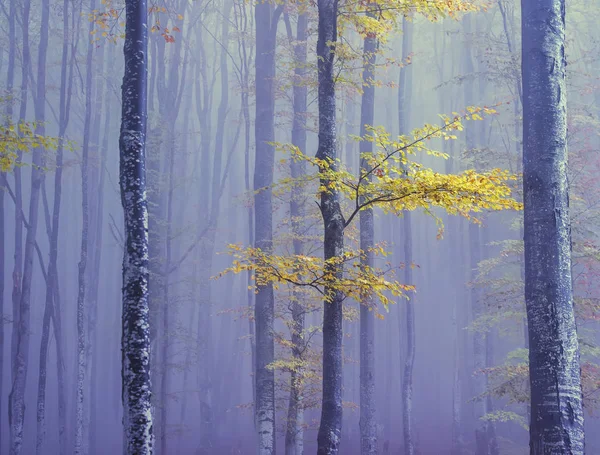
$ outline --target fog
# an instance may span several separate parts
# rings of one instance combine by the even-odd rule
[[[324,258],[323,204],[313,159],[319,148],[317,56],[318,19],[316,2],[262,3],[258,6],[244,0],[161,0],[148,4],[148,114],[146,152],[149,243],[150,368],[155,454],[254,454],[267,414],[256,413],[257,396],[274,373],[275,441],[271,454],[316,453],[323,391],[323,290],[328,280],[306,285],[307,266],[294,280],[289,263],[287,277],[275,280],[271,314],[251,264],[258,256],[244,253],[253,246],[283,257]],[[120,0],[2,0],[0,16],[0,153],[9,160],[0,176],[0,380],[0,452],[30,454],[108,454],[124,450],[121,359],[123,254],[126,235],[119,181],[119,137],[124,66],[125,4]],[[523,213],[510,207],[473,212],[474,220],[432,202],[428,208],[373,206],[359,213],[343,230],[345,251],[370,250],[371,266],[407,287],[402,297],[382,289],[390,305],[381,303],[376,285],[367,281],[343,297],[341,454],[529,454],[529,395],[527,326],[524,295]],[[519,1],[445,2],[430,10],[421,2],[339,2],[337,55],[334,64],[336,157],[349,174],[360,175],[361,156],[379,145],[357,137],[371,134],[365,124],[384,128],[393,138],[428,125],[444,125],[441,114],[463,119],[464,131],[448,130],[456,139],[437,135],[424,142],[443,157],[418,149],[409,159],[440,174],[503,169],[517,177],[507,182],[515,201],[521,201],[523,97],[521,86],[521,17]],[[573,294],[580,347],[587,453],[600,453],[600,423],[594,416],[600,384],[599,347],[599,193],[600,40],[598,4],[589,0],[568,1],[566,26],[568,137]],[[362,381],[372,381],[368,408],[373,448],[361,452],[361,368],[372,364]],[[20,380],[23,405],[22,449],[13,449]],[[341,211],[346,222],[360,199],[343,194]],[[361,362],[361,323],[371,328],[372,341]],[[9,126],[15,124],[24,145],[10,148]],[[373,213],[371,243],[364,249],[366,214]],[[481,120],[465,118],[467,105],[482,108]],[[375,118],[367,120],[370,93]],[[372,311],[360,311],[362,295]],[[307,158],[289,158],[297,150]]]

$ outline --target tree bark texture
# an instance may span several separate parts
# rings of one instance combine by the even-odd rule
[[[323,382],[321,419],[318,434],[318,455],[334,455],[338,453],[341,439],[342,419],[342,384],[343,362],[342,354],[343,320],[342,314],[343,294],[333,286],[325,285],[325,292],[323,322]],[[318,39],[317,46],[318,68],[318,105],[319,129],[317,158],[328,161],[330,165],[335,168],[335,160],[337,156],[336,141],[336,110],[334,70],[335,44],[337,37],[337,18],[338,4],[337,0],[318,0]],[[320,208],[323,220],[324,234],[324,260],[339,258],[343,254],[345,221],[341,210],[339,193],[335,190],[321,193]],[[333,280],[339,280],[344,272],[340,265],[329,265],[329,273]],[[329,182],[324,177],[320,183],[327,188]]]
[[[153,451],[153,441],[150,369],[150,337],[148,295],[149,260],[148,255],[148,213],[146,195],[145,149],[147,111],[147,6],[145,0],[126,0],[126,35],[124,47],[125,67],[122,89],[122,116],[119,142],[120,150],[120,186],[125,225],[125,247],[123,263],[122,364],[122,386],[124,441],[124,453],[128,455],[151,455]]]
[[[565,454],[576,455],[584,453],[583,415],[578,342],[574,315],[571,268],[571,242],[567,170],[567,129],[565,31],[565,0],[522,0],[522,29],[523,135],[524,236],[525,258],[525,294],[530,348],[529,355],[531,398],[530,454],[535,455]]]

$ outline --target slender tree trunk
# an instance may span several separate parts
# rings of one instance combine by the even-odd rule
[[[87,454],[87,449],[85,435],[85,430],[86,417],[84,412],[85,408],[86,393],[87,347],[86,318],[87,314],[86,301],[86,270],[88,258],[89,212],[89,197],[88,193],[89,179],[89,172],[88,165],[89,161],[90,135],[92,108],[92,69],[94,44],[89,40],[86,61],[85,104],[81,171],[82,183],[82,232],[80,256],[80,261],[78,267],[77,323],[77,335],[78,339],[77,348],[77,365],[76,408],[75,454]],[[93,31],[94,24],[90,21],[89,32]],[[95,0],[91,0],[91,9],[95,9]]]
[[[255,6],[256,32],[256,106],[255,129],[256,152],[254,177],[255,203],[255,247],[267,252],[272,251],[272,218],[273,206],[270,186],[273,182],[274,148],[271,144],[274,140],[274,116],[275,94],[274,88],[276,37],[277,26],[282,7],[278,6],[275,12],[269,3],[259,3]],[[258,439],[258,455],[275,455],[275,383],[274,370],[267,367],[274,361],[274,300],[273,285],[257,286],[255,298],[256,358],[255,372],[256,388],[256,412]]]
[[[9,42],[6,87],[6,92],[9,97],[6,107],[5,113],[7,122],[13,122],[13,102],[12,97],[14,85],[15,62],[16,50],[16,22],[15,18],[16,12],[16,2],[11,2],[9,7],[8,28],[8,38]],[[6,173],[1,172],[0,177],[0,215],[1,219],[0,230],[0,262],[0,314],[4,316],[5,260],[5,224],[4,197],[6,177]],[[3,320],[0,329],[0,430],[5,427],[3,425],[4,410],[2,403],[4,368],[4,322]],[[4,441],[4,434],[0,431],[0,450],[2,450]],[[18,219],[15,219],[15,228],[17,232]]]
[[[49,275],[53,276],[53,290],[52,297],[53,309],[51,316],[55,341],[57,376],[58,421],[59,443],[59,451],[61,455],[67,453],[67,427],[66,420],[67,412],[66,405],[67,401],[66,392],[64,341],[62,333],[62,316],[57,265],[58,253],[58,242],[61,200],[62,194],[62,183],[64,140],[70,117],[70,110],[72,97],[76,51],[79,40],[72,38],[69,47],[69,0],[65,0],[63,4],[63,42],[61,66],[61,76],[59,126],[59,140],[56,158],[56,168],[54,186],[54,195],[52,219],[52,238],[50,242],[50,253],[49,268],[52,263],[52,274],[49,270]],[[71,14],[72,22],[71,35],[77,36],[80,29],[81,17],[74,8]],[[75,23],[75,17],[77,17],[77,27]]]
[[[486,392],[485,385],[486,381],[483,371],[485,367],[485,335],[479,331],[475,331],[472,335],[473,339],[473,375],[472,382],[474,389],[475,399],[473,405],[475,422],[475,455],[487,455],[489,451],[489,442],[487,438],[486,423],[483,418],[487,413],[486,400],[480,397]],[[477,276],[477,267],[482,258],[481,245],[480,226],[470,223],[468,229],[469,241],[470,281],[474,282]],[[470,79],[474,74],[474,67],[470,40],[472,40],[471,18],[468,14],[463,21],[467,43],[464,50],[463,65],[465,76]],[[471,314],[474,321],[481,316],[483,305],[483,296],[480,288],[472,285],[470,293]],[[465,103],[468,107],[474,104],[474,96],[473,85],[468,79],[464,84],[464,95]],[[466,149],[472,151],[476,146],[476,137],[474,129],[468,129],[466,133]]]
[[[338,454],[341,438],[342,414],[342,355],[343,319],[342,314],[343,294],[332,285],[327,285],[325,291],[323,326],[323,391],[321,419],[318,434],[318,455],[334,455]],[[334,65],[335,52],[333,46],[337,40],[337,16],[338,4],[337,0],[318,0],[319,17],[317,50],[318,66],[318,77],[319,143],[316,158],[328,161],[334,169],[337,156],[336,141],[336,111]],[[343,253],[344,243],[344,220],[340,205],[340,196],[336,190],[322,192],[320,206],[324,228],[324,260],[339,258]],[[328,271],[333,280],[339,280],[344,272],[340,265],[327,265]],[[328,179],[322,178],[320,183],[328,188]]]
[[[372,293],[364,292],[360,307],[360,441],[361,455],[371,455],[377,453],[377,432],[374,397],[375,387],[375,366],[374,362],[375,348],[375,320],[374,301]],[[374,122],[375,92],[374,77],[374,66],[376,62],[377,40],[374,36],[369,36],[364,39],[362,84],[363,90],[361,108],[361,117],[360,136],[368,134],[366,126],[372,126]],[[370,207],[360,212],[360,248],[363,253],[361,260],[362,266],[366,268],[374,268],[374,256],[372,250],[374,246],[374,228],[373,209]],[[359,145],[360,161],[360,173],[369,171],[368,159],[363,157],[364,154],[373,154],[373,141],[362,141]]]
[[[160,411],[161,415],[160,424],[161,422],[160,432],[161,436],[160,441],[161,446],[160,451],[161,454],[168,454],[167,447],[167,429],[168,407],[169,371],[170,318],[169,303],[169,270],[171,266],[172,250],[172,244],[171,240],[172,234],[174,178],[175,150],[174,135],[169,138],[173,140],[171,153],[168,159],[168,169],[167,208],[165,246],[164,279],[162,306],[162,321],[164,333],[163,332],[161,351],[162,364],[161,373],[161,387],[160,391],[161,401]]]
[[[403,414],[404,450],[405,455],[415,455],[415,446],[413,430],[412,405],[413,391],[413,373],[415,357],[415,329],[414,300],[416,296],[414,293],[406,303],[406,323],[405,327],[406,333],[406,354],[403,375],[402,394]],[[411,109],[412,79],[412,68],[408,66],[400,69],[399,82],[398,116],[399,120],[399,134],[409,134],[409,114]],[[403,235],[404,279],[406,285],[413,285],[412,265],[413,261],[412,216],[410,211],[405,211],[403,215]],[[403,22],[402,61],[406,61],[412,51],[413,24],[404,17]]]
[[[250,178],[250,135],[251,127],[249,103],[249,80],[248,58],[245,43],[241,44],[242,50],[242,64],[243,72],[241,76],[243,85],[241,99],[244,121],[244,176],[245,190],[246,194],[250,194],[251,189]],[[256,378],[255,374],[256,362],[256,346],[255,323],[250,315],[254,313],[254,300],[255,296],[252,276],[252,272],[248,271],[246,279],[247,285],[246,297],[248,310],[248,323],[249,341],[251,353],[252,377],[252,389],[254,408],[254,423],[256,428]],[[247,212],[247,221],[248,245],[254,245],[254,211],[252,206],[248,203]],[[240,0],[243,22],[245,26],[247,22],[245,0]]]
[[[305,154],[307,137],[306,130],[307,90],[304,80],[306,75],[308,14],[304,13],[298,16],[296,39],[294,46],[295,70],[295,81],[293,91],[293,103],[292,144]],[[303,436],[304,410],[301,372],[295,369],[291,372],[290,383],[290,391],[285,440],[285,455],[303,455],[304,447]],[[293,186],[290,205],[290,215],[292,224],[294,255],[300,255],[304,254],[304,243],[302,239],[305,213],[304,202],[304,195],[300,186]],[[305,309],[299,300],[301,295],[295,295],[291,303],[292,321],[291,329],[292,349],[292,355],[301,365],[305,343],[303,335],[305,323]],[[291,174],[294,179],[300,178],[306,172],[304,162],[291,160]]]
[[[565,0],[522,0],[522,29],[523,131],[524,241],[525,251],[525,294],[530,344],[529,357],[531,396],[530,450],[532,455],[561,454],[584,454],[584,430],[578,341],[573,306],[571,266],[571,248],[567,168],[567,128],[565,36]]]
[[[23,215],[22,176],[20,166],[15,166],[13,173],[15,181],[14,191],[15,195],[15,220],[14,263],[12,276],[13,280],[12,299],[12,316],[11,355],[11,382],[14,383],[17,369],[16,366],[16,359],[18,330],[20,315],[20,311],[19,307],[21,299],[23,264]],[[29,49],[28,38],[27,33],[23,32],[22,61],[22,65],[20,95],[20,105],[18,122],[25,118],[26,114],[27,104]],[[10,21],[13,27],[17,19],[16,2],[11,2]],[[8,411],[9,423],[12,433],[11,414],[11,403],[9,398],[9,409]],[[27,22],[22,19],[23,27],[28,27],[29,7],[27,5]],[[18,151],[17,163],[21,163],[22,153]],[[11,446],[12,447],[12,436],[10,436]]]
[[[123,264],[123,313],[122,356],[124,453],[128,455],[151,455],[153,451],[153,441],[150,368],[150,337],[148,295],[148,216],[146,196],[145,153],[147,110],[147,6],[145,0],[126,0],[126,35],[124,48],[125,68],[122,89],[122,116],[120,138],[120,188],[124,214],[126,239]]]
[[[43,175],[41,171],[43,155],[39,147],[32,151],[31,189],[28,219],[29,223],[26,236],[20,297],[18,308],[18,322],[16,328],[16,346],[14,364],[14,376],[11,391],[9,397],[9,418],[11,433],[11,444],[10,451],[11,455],[18,455],[22,452],[25,420],[25,391],[28,369],[30,330],[30,309],[34,251],[38,220],[39,192]],[[29,24],[30,0],[25,0],[23,7],[22,23],[23,35],[23,66],[29,68]],[[27,90],[24,90],[21,108],[22,114],[21,119],[24,118]],[[36,116],[41,114],[43,122],[43,111],[39,111],[42,103],[36,103]],[[36,133],[43,134],[43,126],[36,128]],[[24,68],[22,77],[28,77],[28,71]],[[26,82],[22,83],[26,88]],[[45,55],[43,60],[45,64]]]
[[[89,450],[92,455],[97,453],[97,390],[99,370],[98,361],[97,318],[100,276],[100,269],[102,254],[104,219],[104,186],[108,153],[110,128],[111,124],[111,104],[108,90],[110,81],[106,79],[104,86],[103,100],[104,104],[102,109],[105,115],[103,126],[102,141],[100,149],[100,156],[98,162],[100,175],[97,188],[98,198],[96,203],[95,224],[96,233],[93,260],[93,275],[89,297],[90,307],[88,328],[90,347],[91,366],[90,371],[90,390],[89,394],[90,400]],[[109,65],[114,59],[114,47],[110,46],[107,61]]]

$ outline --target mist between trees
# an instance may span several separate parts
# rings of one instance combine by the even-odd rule
[[[0,448],[2,454],[172,454],[467,455],[600,453],[596,416],[600,383],[600,308],[599,169],[600,63],[599,6],[591,0],[448,0],[318,0],[314,2],[223,0],[9,0],[0,2]]]

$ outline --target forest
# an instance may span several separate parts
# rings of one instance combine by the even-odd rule
[[[0,454],[257,455],[579,455],[600,453],[600,108],[600,4],[591,0],[127,0],[0,0]]]

